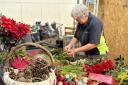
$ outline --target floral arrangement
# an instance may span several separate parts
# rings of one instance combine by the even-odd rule
[[[7,16],[1,15],[0,18],[0,32],[1,42],[4,46],[4,49],[7,50],[8,50],[10,44],[13,42],[14,45],[19,41],[29,32],[30,32],[30,28],[28,24],[26,24],[18,22],[18,24],[15,20],[5,17]]]
[[[21,58],[23,57],[16,56],[12,62],[11,63],[12,67],[16,68],[17,69],[24,69],[29,63],[29,61],[25,58]]]
[[[107,75],[113,76],[117,81],[118,85],[127,85],[128,83],[128,64],[125,64],[124,60],[124,56],[123,58],[121,55],[115,59],[115,63],[116,65],[115,69],[109,70],[107,73]]]
[[[27,49],[27,45],[28,47],[34,45],[35,45],[35,43],[30,43],[28,42],[26,46],[26,43],[18,45],[12,50],[11,50],[6,58],[6,59],[8,58],[7,62],[10,62],[6,64],[5,72],[4,73],[3,78],[6,85],[12,85],[10,84],[14,85],[13,84],[17,85],[22,83],[22,85],[28,85],[28,82],[31,85],[34,83],[36,85],[37,82],[38,85],[42,85],[46,82],[46,84],[44,85],[50,85],[49,83],[53,84],[56,77],[54,71],[54,69],[51,63],[50,58],[48,53],[50,52],[46,52],[45,49],[44,49],[38,46],[42,46],[38,44],[37,43],[35,47],[37,46],[37,47],[41,49],[42,50],[35,51],[38,52],[33,55],[34,54],[30,54],[36,49],[30,51]],[[43,59],[46,57],[46,58],[48,59],[45,59]],[[48,80],[46,81],[45,81],[43,80]],[[49,59],[49,62],[48,60],[46,60]],[[29,44],[31,45],[28,45]],[[21,46],[23,47],[20,47]],[[17,48],[18,47],[20,48]],[[11,54],[12,53],[14,54]]]
[[[115,67],[114,63],[110,60],[100,60],[102,61],[98,63],[90,66],[87,64],[86,63],[84,67],[86,72],[89,73],[89,72],[94,73],[105,73],[105,72],[110,70],[108,69],[114,69]]]
[[[124,56],[123,58],[120,54],[120,56],[116,58],[114,63],[110,60],[101,60],[99,61],[98,59],[98,62],[96,61],[92,63],[86,63],[84,66],[84,68],[87,73],[87,74],[92,73],[102,74],[105,75],[103,74],[111,76],[117,81],[115,82],[119,84],[117,85],[127,85],[128,83],[128,65],[126,64],[125,64],[124,60]]]

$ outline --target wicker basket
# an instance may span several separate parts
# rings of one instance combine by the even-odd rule
[[[21,44],[16,46],[17,47],[12,48],[6,59],[5,67],[4,72],[3,81],[4,81],[6,85],[55,85],[56,83],[56,78],[54,70],[52,69],[50,73],[49,74],[49,78],[46,80],[39,82],[33,82],[35,83],[31,82],[24,82],[16,81],[12,79],[9,77],[9,72],[5,69],[10,66],[7,62],[9,62],[9,61],[11,58],[14,52],[18,49],[23,48],[21,47],[33,46],[39,49],[40,49],[48,55],[51,61],[51,63],[49,63],[46,59],[42,59],[46,62],[47,65],[43,68],[54,65],[54,61],[51,53],[44,47],[38,44],[34,43],[32,43],[28,42],[28,43]]]

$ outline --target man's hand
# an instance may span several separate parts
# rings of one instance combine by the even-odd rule
[[[71,47],[72,46],[68,45],[67,46],[66,45],[64,49],[67,53],[71,48]]]
[[[69,52],[67,51],[71,50],[71,48],[79,41],[74,37],[73,37],[70,43],[65,47],[65,51]]]
[[[73,50],[69,50],[68,52],[68,56],[73,57],[77,52],[75,49]]]

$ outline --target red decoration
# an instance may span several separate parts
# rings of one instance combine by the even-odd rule
[[[26,35],[29,31],[30,33],[29,25],[21,23],[16,23],[16,21],[12,20],[14,19],[6,18],[5,16],[1,16],[3,17],[0,17],[0,28],[1,26],[2,30],[0,30],[0,32],[2,32],[6,34],[7,33],[11,35],[9,36],[11,36],[13,40],[19,39]]]
[[[17,55],[11,63],[12,67],[16,68],[17,69],[23,69],[29,64],[28,60],[23,58],[24,57],[19,57]]]
[[[107,84],[112,85],[117,85],[115,79],[111,76],[99,74],[93,73],[89,73],[88,79],[89,78],[91,80],[98,81],[106,84],[102,84],[105,85]]]
[[[109,70],[110,69],[114,69],[115,67],[115,66],[112,62],[111,60],[102,60],[100,63],[90,66],[87,64],[86,63],[84,67],[86,72],[88,73],[92,72],[90,73],[104,73],[104,72]]]

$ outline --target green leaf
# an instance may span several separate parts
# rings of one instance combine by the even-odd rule
[[[2,30],[3,29],[0,25],[0,30]]]
[[[65,66],[61,68],[60,69],[60,70],[63,75],[67,74],[72,73],[83,75],[85,75],[85,73],[83,69],[81,71],[78,66],[74,65],[68,65],[66,66]]]

